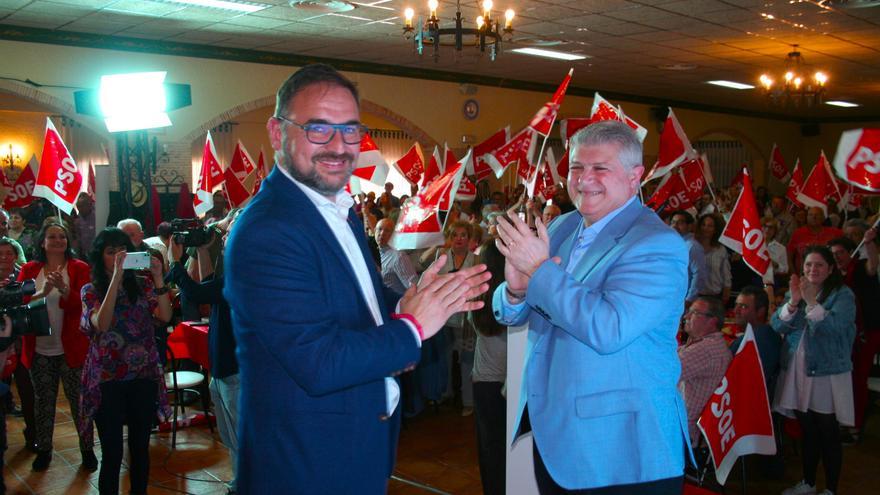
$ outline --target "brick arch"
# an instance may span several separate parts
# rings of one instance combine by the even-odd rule
[[[414,138],[424,149],[431,149],[438,143],[422,129],[408,119],[383,106],[368,100],[361,100],[360,105],[361,111],[378,117],[390,122]],[[210,119],[183,138],[183,142],[191,142],[199,138],[209,130],[225,122],[233,120],[238,116],[257,109],[275,105],[276,99],[275,95],[271,95],[252,100],[233,107],[221,113]]]
[[[95,126],[93,119],[77,115],[74,105],[66,101],[51,95],[42,91],[37,88],[8,81],[0,80],[0,92],[3,92],[15,95],[27,101],[44,107],[47,111],[69,117],[96,134],[102,138],[108,143],[112,143],[114,141],[108,131],[102,126]]]

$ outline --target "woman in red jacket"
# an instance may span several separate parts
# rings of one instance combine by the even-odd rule
[[[80,294],[82,286],[90,281],[90,267],[72,255],[69,231],[62,224],[48,223],[41,230],[37,239],[35,260],[24,265],[19,274],[19,280],[35,279],[37,291],[31,299],[46,298],[47,307],[52,334],[48,336],[24,335],[22,343],[22,362],[29,368],[35,392],[36,445],[38,452],[31,468],[36,471],[46,470],[52,459],[52,441],[59,380],[62,384],[69,403],[74,422],[78,427],[80,385],[82,369],[89,343],[88,339],[79,329],[82,307]],[[78,430],[80,448],[82,455],[82,468],[90,472],[97,470],[98,464],[93,451],[92,435]]]

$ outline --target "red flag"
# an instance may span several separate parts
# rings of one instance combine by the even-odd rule
[[[703,163],[701,159],[694,159],[686,162],[677,169],[663,178],[654,193],[645,204],[656,211],[661,209],[678,210],[684,210],[692,207],[701,196],[706,184],[706,180],[703,170]]]
[[[464,183],[469,182],[464,175],[464,171],[466,168],[466,164],[470,159],[472,155],[472,150],[468,150],[467,155],[457,162],[453,163],[444,163],[444,170],[449,170],[459,165],[461,166],[462,173],[460,178],[456,179],[456,188],[451,190],[448,194],[444,195],[439,204],[439,211],[449,211],[455,199],[468,200],[465,198],[461,198],[457,195],[464,189],[466,195],[473,196],[471,199],[475,198],[476,192],[475,185],[472,189]],[[447,158],[455,159],[453,154],[447,149]]]
[[[687,137],[671,108],[660,137],[660,143],[657,162],[654,167],[652,174],[647,180],[650,180],[654,178],[661,177],[686,160],[696,156]]]
[[[365,134],[360,144],[360,153],[354,170],[353,175],[378,185],[384,185],[388,174],[389,168],[375,143],[372,139],[369,134]]]
[[[482,142],[473,147],[473,170],[466,170],[465,174],[475,175],[477,183],[484,180],[493,173],[492,167],[486,160],[486,156],[500,148],[509,141],[509,126],[501,129]]]
[[[213,208],[213,190],[223,183],[224,177],[223,167],[220,165],[210,132],[208,131],[204,148],[201,168],[198,182],[193,200],[194,211],[198,216],[202,216]]]
[[[780,150],[776,144],[774,143],[771,151],[770,164],[769,164],[772,175],[777,178],[781,182],[788,183],[789,178],[789,174]]]
[[[790,177],[786,193],[786,197],[797,207],[803,207],[803,205],[798,198],[798,194],[803,187],[804,183],[803,173],[801,168],[799,158],[795,164]]]
[[[422,188],[426,187],[432,181],[438,177],[443,173],[442,167],[443,163],[443,159],[440,155],[438,147],[436,145],[429,161],[422,178]]]
[[[457,191],[455,196],[457,200],[464,201],[472,201],[476,198],[477,190],[475,185],[470,181],[468,177],[464,176],[460,181],[460,185]]]
[[[745,336],[723,378],[704,408],[697,424],[708,444],[718,482],[723,485],[738,457],[750,454],[771,455],[777,453],[769,404],[761,362],[751,325],[746,328]]]
[[[224,171],[224,175],[225,179],[223,185],[223,191],[231,207],[238,208],[243,207],[252,197],[250,190],[237,177],[230,167]]]
[[[560,135],[563,142],[564,149],[568,149],[568,143],[571,137],[579,130],[592,123],[591,118],[567,118],[560,121]]]
[[[180,187],[177,205],[175,213],[177,218],[194,218],[196,215],[193,206],[193,198],[187,183],[183,182]]]
[[[439,214],[439,206],[444,199],[451,204],[450,196],[459,189],[459,184],[464,172],[464,164],[458,164],[421,190],[413,197],[404,203],[393,235],[389,242],[392,247],[399,250],[410,249],[417,249],[444,244],[444,239]]]
[[[770,267],[770,258],[766,240],[765,240],[755,199],[753,195],[751,179],[747,169],[743,167],[743,188],[735,205],[731,216],[719,240],[723,244],[741,255],[745,263],[760,276],[765,277]]]
[[[558,111],[561,105],[570,82],[573,72],[573,68],[571,68],[566,75],[560,84],[549,102],[546,103],[535,115],[530,122],[529,127],[543,136],[548,136],[556,119]]]
[[[797,194],[797,199],[807,207],[820,207],[827,216],[828,213],[828,199],[833,198],[839,200],[840,198],[836,185],[830,170],[830,165],[822,150],[817,162],[803,186]]]
[[[410,184],[417,185],[422,177],[425,167],[423,154],[419,143],[415,142],[408,152],[395,162],[393,165]]]
[[[96,201],[96,176],[94,166],[90,159],[88,166],[88,172],[86,194],[94,201]]]
[[[567,176],[569,171],[569,152],[564,152],[562,156],[555,166],[551,171],[553,173],[554,183],[560,183],[567,180]]]
[[[266,170],[264,158],[264,153],[261,145],[260,153],[258,157],[255,173],[255,179],[252,194],[252,196],[255,196],[259,190],[262,180],[264,180],[266,176]]]
[[[239,181],[244,182],[248,175],[252,173],[257,168],[251,157],[239,139],[236,145],[231,162],[227,168],[227,170],[231,170]]]
[[[625,115],[621,106],[615,108],[611,103],[605,100],[597,91],[594,96],[594,100],[591,112],[590,124],[591,123],[607,120],[614,120],[621,121],[625,123],[636,132],[637,136],[642,143],[647,135],[647,129]]]
[[[834,159],[834,168],[838,176],[845,181],[860,188],[875,192],[880,192],[880,129],[857,129],[846,131],[842,133]]]
[[[743,182],[745,166],[741,169],[740,169],[730,182],[729,187],[740,186],[744,183]]]
[[[496,178],[500,178],[509,165],[518,161],[523,160],[527,163],[531,163],[536,141],[535,136],[535,131],[530,127],[526,127],[518,133],[500,148],[486,156],[486,160],[495,172]]]
[[[83,183],[83,178],[81,173],[50,119],[47,116],[47,122],[42,156],[36,181],[33,191],[33,196],[45,198],[62,211],[68,214],[72,212]]]
[[[36,155],[32,155],[28,165],[23,168],[15,183],[9,191],[4,199],[3,208],[8,210],[14,208],[22,208],[30,204],[33,200],[33,191],[36,180],[36,172],[38,165]]]
[[[555,195],[556,189],[553,171],[556,167],[555,158],[552,149],[548,149],[546,159],[543,165],[534,177],[534,182],[528,184],[529,194],[533,197],[540,197],[545,201],[549,200]]]

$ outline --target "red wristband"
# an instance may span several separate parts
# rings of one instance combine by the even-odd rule
[[[410,314],[402,314],[394,313],[390,315],[394,319],[401,319],[409,321],[415,328],[419,336],[420,340],[425,341],[423,330],[421,326],[414,316]]]

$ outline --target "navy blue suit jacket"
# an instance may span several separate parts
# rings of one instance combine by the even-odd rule
[[[231,307],[238,351],[241,385],[237,487],[241,494],[287,493],[332,494],[385,494],[387,480],[393,469],[401,408],[390,418],[386,417],[386,392],[384,378],[417,362],[420,352],[416,338],[406,324],[388,317],[398,299],[384,287],[368,252],[362,224],[350,211],[349,222],[367,264],[386,324],[376,327],[351,266],[332,231],[308,197],[276,167],[263,183],[259,193],[238,219],[226,247],[225,295]]]

